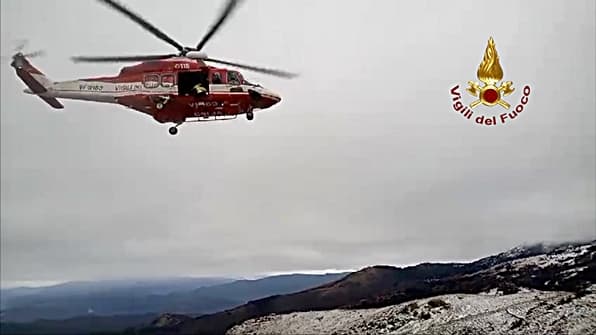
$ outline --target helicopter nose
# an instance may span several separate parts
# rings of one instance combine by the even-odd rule
[[[274,92],[260,88],[258,91],[252,91],[251,95],[253,99],[253,106],[257,108],[264,109],[268,108],[280,102],[281,100],[281,96]]]
[[[281,97],[279,94],[269,91],[264,95],[264,96],[267,101],[268,106],[266,107],[270,107],[280,102],[281,101]]]
[[[282,97],[278,94],[268,89],[264,89],[261,94],[262,98],[262,104],[264,105],[263,108],[268,108],[280,102]]]

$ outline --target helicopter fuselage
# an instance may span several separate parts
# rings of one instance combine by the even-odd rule
[[[253,119],[253,111],[267,109],[280,101],[282,97],[263,87],[247,82],[238,71],[208,66],[199,61],[183,58],[174,58],[166,60],[152,61],[125,67],[115,76],[89,78],[56,82],[51,82],[25,58],[15,55],[13,65],[21,78],[30,87],[24,92],[37,95],[43,99],[69,99],[119,104],[151,116],[160,123],[172,122],[178,124],[195,121],[206,121],[235,118],[238,114],[246,114],[249,119]],[[195,90],[197,84],[202,88],[202,93]],[[27,80],[27,76],[33,78],[34,82]]]

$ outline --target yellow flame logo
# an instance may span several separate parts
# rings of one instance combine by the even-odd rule
[[[493,106],[498,104],[507,110],[511,105],[501,98],[510,94],[515,90],[511,81],[503,82],[498,88],[496,85],[503,77],[503,70],[499,62],[499,57],[497,53],[494,40],[490,36],[484,55],[483,59],[477,71],[477,78],[485,84],[481,87],[479,83],[471,81],[468,82],[469,86],[466,90],[471,94],[479,99],[469,104],[472,109],[481,103],[487,106]]]
[[[501,67],[499,62],[499,58],[496,50],[495,43],[492,37],[490,37],[484,55],[482,62],[479,67],[477,71],[477,75],[478,79],[488,85],[493,85],[499,81],[503,78],[503,71]]]

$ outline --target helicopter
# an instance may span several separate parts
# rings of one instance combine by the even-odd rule
[[[77,56],[70,58],[75,62],[89,62],[116,63],[137,62],[138,64],[123,67],[117,75],[53,82],[28,60],[39,53],[26,54],[20,51],[13,55],[11,65],[15,69],[17,76],[29,87],[23,92],[35,95],[55,109],[65,108],[58,99],[70,99],[104,103],[118,104],[150,116],[159,123],[174,123],[169,129],[170,135],[177,135],[179,126],[185,123],[234,119],[243,113],[249,121],[254,119],[254,111],[268,109],[282,100],[280,95],[260,85],[248,82],[239,71],[210,65],[208,63],[219,64],[285,78],[295,78],[297,74],[279,70],[248,65],[212,58],[202,51],[207,42],[216,34],[238,5],[241,0],[228,0],[216,21],[194,47],[183,46],[137,14],[115,0],[97,0],[135,22],[158,38],[176,48],[177,53],[151,55],[113,56]]]

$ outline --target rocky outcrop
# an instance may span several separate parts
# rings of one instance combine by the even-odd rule
[[[174,314],[166,313],[161,315],[157,319],[153,321],[151,325],[154,327],[164,329],[173,328],[185,322],[191,321],[192,319],[191,317],[179,314]]]

